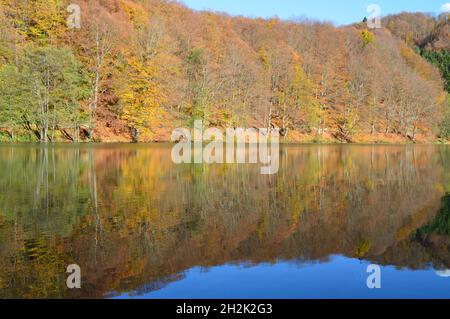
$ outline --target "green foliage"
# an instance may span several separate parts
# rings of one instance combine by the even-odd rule
[[[206,120],[210,113],[210,93],[208,88],[206,68],[205,70],[206,63],[203,50],[200,48],[193,48],[185,60],[187,67],[187,73],[189,81],[189,91],[191,103],[189,110],[189,114],[192,119],[201,119]]]
[[[427,234],[433,234],[450,236],[450,195],[446,195],[442,200],[442,207],[440,211],[434,220],[429,224],[423,227],[418,230],[418,236],[422,237]]]
[[[13,132],[19,129],[26,122],[28,118],[36,117],[37,115],[34,111],[38,108],[32,89],[32,84],[31,79],[27,74],[20,72],[18,68],[14,65],[5,65],[0,71],[0,128],[8,131],[12,139],[14,138]]]
[[[82,68],[81,64],[76,60],[72,52],[66,48],[59,49],[51,46],[40,48],[28,47],[19,58],[17,65],[9,64],[0,69],[0,127],[13,131],[23,127],[33,132],[40,140],[45,141],[52,139],[56,130],[73,129],[75,134],[72,138],[76,139],[79,127],[86,122],[86,115],[81,106],[80,101],[88,96],[88,79]]]
[[[450,50],[442,50],[434,51],[426,50],[421,52],[421,55],[430,62],[437,66],[441,72],[443,76],[445,83],[445,88],[450,94]]]
[[[186,58],[186,62],[189,68],[194,72],[198,70],[204,63],[203,50],[200,48],[195,48],[193,49],[192,49],[188,56]]]
[[[447,98],[447,102],[444,107],[443,120],[440,125],[441,133],[442,137],[449,139],[450,139],[450,93]]]

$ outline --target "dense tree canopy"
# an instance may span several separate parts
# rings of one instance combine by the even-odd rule
[[[81,9],[81,29],[69,29],[66,25],[68,0],[41,1],[0,0],[0,20],[2,30],[0,40],[0,139],[56,140],[151,141],[169,140],[171,131],[176,127],[189,125],[198,117],[211,126],[279,127],[286,141],[331,141],[432,140],[439,136],[448,136],[448,110],[442,77],[448,77],[448,51],[444,39],[449,25],[446,17],[432,18],[421,14],[386,17],[383,29],[368,30],[363,23],[337,28],[329,24],[305,20],[253,19],[206,12],[195,12],[176,2],[163,0],[79,1]],[[430,64],[409,46],[419,47]]]
[[[86,88],[87,80],[79,62],[78,63],[70,50],[64,48],[60,49],[50,46],[40,48],[26,48],[16,64],[7,64],[0,70],[0,113],[4,121],[5,129],[10,129],[11,139],[15,129],[22,127],[34,133],[40,141],[45,142],[54,139],[56,129],[60,130],[66,137],[78,140],[79,129],[85,123],[85,116],[79,102],[87,93]],[[71,129],[73,133],[68,133],[65,129]]]

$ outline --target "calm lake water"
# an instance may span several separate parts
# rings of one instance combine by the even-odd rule
[[[171,145],[58,145],[45,147],[38,145],[0,145],[0,297],[41,298],[300,298],[432,298],[450,298],[450,222],[450,146],[286,146],[281,148],[279,173],[274,175],[260,175],[260,164],[174,165],[171,160]],[[77,263],[81,268],[82,289],[69,290],[66,286],[66,266]],[[381,289],[368,289],[366,282],[370,263],[381,266]]]

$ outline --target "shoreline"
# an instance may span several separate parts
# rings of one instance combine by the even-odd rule
[[[166,141],[150,141],[136,142],[114,141],[82,141],[78,142],[62,141],[43,143],[36,141],[31,142],[29,141],[13,141],[9,142],[5,141],[0,141],[0,146],[15,145],[37,145],[41,146],[80,145],[164,145],[162,144],[170,145],[174,145],[178,142]],[[410,142],[359,142],[348,143],[327,141],[321,142],[290,141],[289,141],[287,142],[280,142],[279,145],[284,146],[312,146],[316,145],[345,146],[362,146],[366,145],[381,146],[397,146],[418,145],[416,146],[425,145],[450,145],[450,141],[432,141]],[[208,142],[203,142],[204,146],[208,144]],[[245,145],[252,144],[246,142]]]
[[[411,137],[392,133],[376,133],[372,134],[368,133],[362,133],[356,134],[347,140],[338,140],[331,132],[326,132],[322,135],[310,134],[306,134],[292,129],[288,137],[284,136],[279,138],[279,145],[422,145],[450,145],[450,139],[440,138],[436,136],[432,135],[417,134],[414,141]],[[77,141],[72,141],[59,136],[52,142],[43,143],[37,140],[30,140],[22,136],[13,141],[7,138],[0,138],[0,144],[17,144],[15,143],[48,145],[55,144],[175,144],[176,142],[171,141],[171,134],[169,130],[163,130],[154,135],[145,137],[136,142],[133,141],[131,137],[126,134],[102,134],[102,132],[98,132],[91,141],[84,138]],[[207,144],[208,140],[203,142]]]

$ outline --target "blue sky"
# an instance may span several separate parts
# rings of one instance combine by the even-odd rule
[[[276,15],[284,19],[306,16],[310,18],[322,20],[331,21],[338,25],[351,23],[360,21],[366,16],[371,15],[366,11],[369,4],[378,4],[381,8],[381,15],[385,15],[404,11],[415,12],[417,11],[435,13],[439,13],[442,6],[447,3],[450,8],[449,0],[235,0],[181,0],[188,6],[197,10],[209,10],[225,12],[234,15],[241,15],[253,17],[271,17]]]

